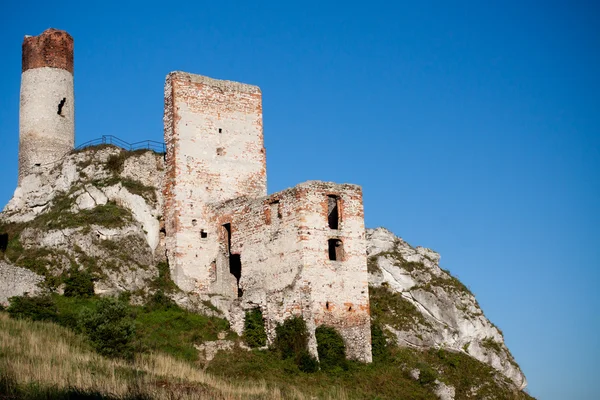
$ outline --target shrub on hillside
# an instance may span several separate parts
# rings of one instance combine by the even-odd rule
[[[106,297],[99,300],[96,309],[85,309],[81,312],[79,320],[79,327],[89,338],[93,346],[100,354],[111,357],[116,357],[131,358],[133,354],[132,340],[135,332],[135,327],[133,319],[129,312],[128,305],[115,298]]]
[[[245,316],[243,338],[245,342],[249,347],[254,348],[261,347],[266,345],[267,337],[265,330],[263,316],[260,307],[246,312]]]
[[[48,295],[30,297],[26,295],[22,296],[11,297],[9,300],[10,304],[7,310],[9,314],[12,318],[23,319],[30,319],[36,321],[56,321],[58,318],[58,312],[57,307],[53,299]]]
[[[276,327],[276,337],[273,343],[273,349],[279,353],[280,357],[284,360],[289,360],[293,362],[299,370],[308,373],[318,371],[319,364],[315,357],[309,354],[308,349],[308,340],[309,336],[305,321],[300,317],[296,316],[285,320],[283,324]]]
[[[378,324],[371,324],[371,336],[372,356],[375,361],[383,361],[388,359],[390,354],[389,348],[385,336],[384,332]]]
[[[284,324],[276,326],[276,337],[273,344],[274,349],[278,351],[282,359],[294,358],[303,352],[307,350],[309,337],[305,321],[301,317],[295,316],[284,321]]]
[[[348,364],[345,355],[345,344],[342,337],[334,328],[325,326],[320,326],[316,329],[315,333],[320,364],[323,370],[330,370],[340,368],[344,370],[348,370]]]
[[[64,294],[67,297],[90,297],[94,295],[94,285],[92,276],[89,272],[80,270],[76,267],[72,267],[67,277],[64,282],[65,283]]]
[[[148,300],[145,304],[144,307],[147,312],[150,312],[156,310],[160,310],[179,309],[178,305],[168,296],[164,292],[163,290],[157,290]]]

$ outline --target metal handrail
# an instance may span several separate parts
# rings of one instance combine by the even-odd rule
[[[85,148],[104,144],[116,146],[128,151],[133,151],[145,149],[153,151],[157,153],[166,153],[166,145],[162,142],[151,140],[145,140],[132,143],[129,143],[113,135],[104,135],[100,138],[91,140],[76,147],[74,150],[81,150]]]
[[[103,135],[101,138],[93,139],[77,146],[72,150],[66,153],[56,160],[34,168],[30,168],[24,171],[23,175],[27,175],[39,167],[48,167],[57,163],[63,160],[74,151],[81,150],[90,147],[102,145],[111,145],[119,147],[127,151],[145,150],[149,150],[159,154],[166,154],[166,147],[165,143],[151,140],[146,140],[133,143],[129,143],[112,135]]]

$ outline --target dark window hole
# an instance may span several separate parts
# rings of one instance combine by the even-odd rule
[[[227,235],[227,239],[226,246],[227,244],[226,252],[228,255],[229,261],[229,265],[230,273],[236,278],[237,286],[237,293],[238,297],[242,297],[243,291],[240,286],[240,282],[242,269],[241,256],[240,254],[232,254],[231,251],[231,225],[232,224],[228,223],[223,225],[226,231]]]
[[[330,229],[339,229],[339,197],[332,195],[328,195],[328,224]]]
[[[202,229],[200,232],[201,239],[202,238],[204,239],[207,238],[208,235],[207,232]]]
[[[7,250],[8,242],[8,234],[6,233],[2,234],[0,234],[0,251],[4,252]]]
[[[57,114],[61,116],[63,116],[62,112],[63,106],[64,106],[66,102],[66,98],[63,98],[58,105],[58,109]]]
[[[343,259],[343,244],[341,240],[339,239],[329,239],[328,242],[328,250],[329,260],[336,261],[342,261]]]
[[[326,305],[326,309],[329,310],[329,303],[327,300]]]

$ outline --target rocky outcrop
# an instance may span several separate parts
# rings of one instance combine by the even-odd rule
[[[505,345],[502,332],[485,317],[475,298],[468,288],[446,271],[439,267],[440,255],[431,250],[421,247],[414,248],[403,240],[384,228],[367,229],[367,252],[369,259],[369,280],[372,287],[372,302],[377,300],[377,288],[387,288],[390,292],[399,294],[408,305],[405,309],[414,310],[415,314],[409,325],[399,318],[396,322],[392,316],[385,319],[385,328],[392,333],[400,345],[418,348],[440,347],[465,353],[493,367],[511,380],[520,390],[526,386],[525,377]]]
[[[23,295],[24,294],[34,295],[41,292],[39,285],[44,281],[44,277],[37,274],[27,269],[14,266],[0,260],[0,304],[6,306],[10,297]]]
[[[24,177],[0,217],[0,229],[11,231],[9,243],[4,259],[7,266],[32,266],[49,281],[65,275],[73,265],[92,272],[95,278],[95,292],[100,293],[116,293],[124,291],[146,291],[158,274],[157,265],[166,261],[164,247],[160,235],[160,223],[162,215],[162,200],[160,190],[163,174],[163,156],[150,151],[127,152],[111,145],[72,153],[46,171],[30,174]]]

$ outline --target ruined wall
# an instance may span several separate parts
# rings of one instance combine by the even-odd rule
[[[362,192],[359,186],[346,184],[340,185],[326,182],[312,181],[297,186],[299,197],[303,199],[302,224],[300,230],[302,236],[304,269],[302,275],[303,280],[310,283],[312,320],[315,328],[324,325],[335,327],[345,340],[347,356],[365,362],[371,362],[370,312],[369,307],[367,262]],[[337,226],[330,227],[329,204],[331,199],[335,199],[338,215]],[[338,242],[340,246],[330,249],[329,241]],[[330,250],[337,254],[330,255]],[[330,260],[334,255],[337,260]]]
[[[22,72],[20,102],[20,118],[19,129],[20,133],[19,152],[19,184],[25,174],[39,168],[43,168],[56,161],[74,148],[74,98],[73,75],[73,39],[67,32],[53,29],[48,29],[38,36],[26,37],[23,42],[22,53]]]
[[[367,362],[371,361],[369,303],[361,187],[321,182],[307,182],[290,189],[257,200],[239,199],[217,205],[214,212],[219,226],[230,224],[231,238],[225,228],[220,235],[221,250],[215,266],[215,280],[210,292],[221,294],[221,298],[211,298],[222,309],[228,310],[233,329],[242,333],[244,311],[258,306],[262,309],[270,341],[274,338],[276,325],[294,315],[300,315],[306,320],[310,335],[309,350],[316,355],[315,329],[320,325],[334,326],[345,340],[348,357]],[[338,250],[339,260],[330,260],[329,240],[340,240],[343,245],[343,254]],[[239,282],[230,272],[232,255],[239,255],[241,263]],[[335,229],[330,228],[330,198],[336,199],[338,218]]]
[[[219,253],[219,226],[215,225],[210,204],[243,196],[253,198],[266,196],[266,172],[262,125],[262,106],[260,89],[254,86],[179,72],[173,72],[167,76],[165,88],[165,140],[167,147],[167,163],[166,184],[164,188],[165,202],[165,228],[172,275],[176,283],[185,290],[207,291],[214,280],[214,264]]]

